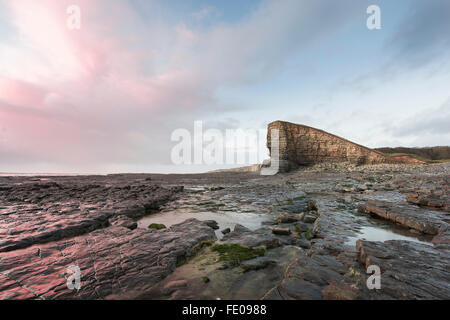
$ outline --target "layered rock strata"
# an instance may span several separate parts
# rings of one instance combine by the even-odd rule
[[[311,165],[326,162],[347,162],[359,165],[366,164],[377,164],[389,162],[389,160],[381,153],[319,129],[313,128],[308,126],[281,121],[276,121],[269,124],[268,129],[267,142],[267,146],[271,152],[271,162],[279,164],[280,171],[288,171],[300,165]],[[278,130],[279,138],[279,157],[275,156],[272,147],[272,130]]]

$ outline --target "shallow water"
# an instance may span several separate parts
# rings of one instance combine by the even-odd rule
[[[376,195],[365,195],[365,198],[368,199],[378,200],[392,202],[396,202],[400,203],[406,201],[405,199],[405,195],[395,191],[376,191]]]
[[[197,212],[175,211],[166,211],[157,213],[141,218],[138,222],[138,227],[143,228],[148,228],[149,225],[153,223],[158,223],[163,224],[167,227],[184,221],[191,218],[195,218],[199,220],[214,220],[218,223],[219,229],[215,231],[218,238],[224,237],[220,230],[227,228],[233,229],[236,224],[242,225],[252,230],[255,230],[262,227],[262,222],[271,220],[270,216],[266,214],[260,214],[244,212],[239,213],[233,212],[222,212],[218,213],[212,212]]]
[[[52,177],[71,177],[82,176],[93,175],[91,174],[86,174],[78,173],[80,174],[68,173],[6,173],[0,172],[0,177],[47,177],[45,176]],[[103,174],[97,174],[100,175],[105,175]]]
[[[397,231],[390,230],[376,227],[362,227],[359,234],[355,237],[349,238],[346,243],[348,245],[354,246],[357,240],[379,241],[383,242],[389,240],[405,240],[432,246],[433,245],[426,237],[418,235],[416,236],[405,230],[402,235]]]

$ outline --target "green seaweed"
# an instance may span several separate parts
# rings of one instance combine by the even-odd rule
[[[300,227],[298,226],[300,225],[295,224],[294,227],[295,230],[298,235],[300,235],[306,231]]]
[[[249,248],[236,244],[217,244],[212,247],[212,250],[219,253],[219,260],[224,262],[228,266],[235,266],[239,265],[241,261],[248,260],[259,256],[263,256],[265,253],[265,248]]]
[[[305,235],[308,240],[312,239],[314,237],[313,230],[314,229],[310,229],[306,231]]]
[[[164,229],[167,227],[163,224],[151,223],[153,224],[150,224],[148,228],[153,229],[159,230]]]

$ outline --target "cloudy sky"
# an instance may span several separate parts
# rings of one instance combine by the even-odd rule
[[[174,167],[171,162],[171,150],[176,143],[171,140],[171,133],[178,128],[193,130],[194,120],[203,120],[206,127],[219,129],[246,128],[261,129],[273,120],[284,120],[317,127],[370,147],[393,146],[428,146],[450,145],[450,1],[446,0],[358,0],[226,0],[174,0],[168,1],[122,0],[0,0],[0,172],[72,172],[95,173],[118,172],[183,172],[203,171],[217,168],[203,165]],[[381,30],[370,30],[366,27],[367,7],[373,3],[381,8]],[[77,4],[81,10],[81,27],[78,31],[67,28],[67,6]]]

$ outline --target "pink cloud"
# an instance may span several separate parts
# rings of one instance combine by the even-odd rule
[[[10,59],[11,63],[0,69],[0,124],[8,133],[1,143],[2,150],[9,150],[10,154],[20,154],[45,159],[50,162],[71,165],[128,161],[135,158],[152,140],[145,131],[145,124],[173,106],[177,108],[194,108],[202,98],[193,86],[196,78],[189,72],[168,68],[157,72],[151,68],[145,72],[141,67],[149,62],[149,57],[157,60],[161,52],[157,47],[150,49],[135,44],[145,38],[145,34],[122,34],[120,23],[130,23],[136,19],[135,13],[123,2],[116,2],[112,9],[108,1],[77,1],[82,13],[81,30],[69,30],[66,26],[67,15],[66,10],[71,1],[49,1],[14,0],[10,2],[11,21],[19,34],[20,42],[6,48],[8,53],[21,53],[15,56],[27,59]],[[192,36],[186,28],[178,31],[183,39]]]
[[[206,112],[213,114],[218,107],[215,100],[215,91],[225,84],[256,79],[271,65],[278,66],[278,57],[283,50],[289,53],[291,39],[285,35],[298,28],[300,1],[289,1],[277,8],[276,1],[265,1],[268,5],[237,25],[221,24],[204,30],[192,28],[182,21],[171,26],[156,17],[143,17],[128,1],[90,0],[11,0],[7,2],[10,23],[14,32],[14,43],[0,41],[0,60],[9,62],[0,64],[0,126],[6,128],[7,138],[0,140],[2,149],[43,159],[49,162],[75,165],[79,163],[88,164],[121,163],[137,159],[142,162],[160,161],[165,154],[170,155],[169,145],[170,131],[182,125],[187,127],[195,117],[203,117]],[[81,10],[81,30],[69,30],[66,26],[67,6],[77,4]],[[0,163],[15,167],[3,154]],[[199,18],[205,17],[212,12],[199,12]],[[267,27],[267,21],[272,21],[277,28]]]
[[[2,100],[7,103],[14,105],[23,106],[27,106],[35,108],[42,108],[47,94],[46,90],[34,84],[25,81],[9,79],[0,77],[0,101]]]

